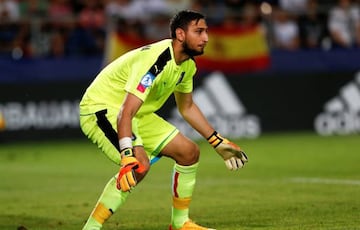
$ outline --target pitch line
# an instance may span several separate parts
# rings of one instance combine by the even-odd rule
[[[299,177],[295,178],[291,178],[291,182],[298,183],[304,183],[323,184],[330,184],[347,185],[360,185],[360,180],[339,179],[318,178],[310,178],[302,177]]]

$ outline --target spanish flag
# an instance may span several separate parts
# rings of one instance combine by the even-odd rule
[[[205,49],[204,55],[195,58],[199,69],[200,70],[211,71],[216,70],[220,70],[226,73],[226,72],[237,73],[252,72],[268,68],[270,64],[270,58],[269,51],[265,37],[261,27],[257,26],[244,29],[235,28],[227,29],[221,27],[217,28],[210,28],[209,33],[209,41]]]
[[[209,41],[206,47],[203,55],[195,57],[197,65],[199,71],[221,71],[225,73],[239,73],[252,72],[266,69],[270,63],[270,58],[269,51],[265,37],[260,27],[255,27],[243,29],[236,28],[234,29],[227,29],[221,27],[217,28],[209,28]],[[131,49],[137,48],[152,42],[142,38],[132,37],[122,34],[113,33],[109,35],[107,43],[107,50],[105,56],[105,62],[108,63]]]

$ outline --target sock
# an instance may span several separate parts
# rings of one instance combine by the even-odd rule
[[[173,172],[172,187],[172,191],[173,199],[172,208],[171,225],[176,228],[181,228],[185,222],[189,220],[189,207],[191,200],[192,194],[195,186],[196,180],[196,174],[198,166],[198,163],[188,166],[183,166],[175,164]]]
[[[96,230],[101,228],[103,224],[126,200],[129,193],[120,191],[116,187],[116,179],[117,173],[116,176],[112,177],[106,185],[96,205],[82,230]]]

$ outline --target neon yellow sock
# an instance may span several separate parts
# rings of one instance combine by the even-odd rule
[[[120,191],[116,187],[116,178],[112,177],[106,185],[96,205],[82,230],[90,230],[100,229],[105,221],[125,202],[129,193]]]
[[[172,210],[171,223],[173,227],[177,228],[181,228],[186,221],[189,220],[189,207],[191,200],[192,194],[195,186],[196,180],[196,174],[198,166],[198,163],[190,166],[182,166],[175,163],[172,183],[172,187],[173,199]]]

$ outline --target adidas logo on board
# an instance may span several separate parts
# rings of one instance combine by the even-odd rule
[[[324,108],[324,112],[318,115],[315,119],[314,124],[316,132],[321,135],[343,135],[359,133],[360,131],[360,71],[355,75],[355,79],[339,89],[339,95],[331,99],[325,103]]]

